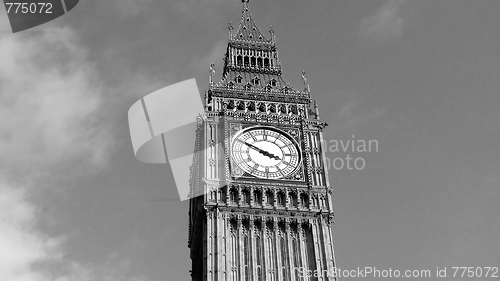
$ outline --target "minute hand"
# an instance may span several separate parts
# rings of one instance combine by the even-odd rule
[[[253,145],[246,142],[244,142],[246,145],[262,154],[270,158],[278,160],[281,160],[281,158],[270,153]]]

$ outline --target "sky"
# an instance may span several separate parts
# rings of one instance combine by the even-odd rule
[[[373,267],[378,269],[431,270],[435,280],[435,268],[447,268],[447,280],[452,280],[453,266],[482,267],[500,266],[500,32],[500,2],[496,0],[310,0],[250,0],[250,6],[254,19],[261,30],[274,29],[285,78],[298,88],[302,86],[301,71],[305,70],[313,98],[318,101],[321,119],[330,124],[324,130],[328,159],[338,165],[329,170],[335,213],[333,230],[337,264],[342,269]],[[5,10],[0,9],[0,280],[17,281],[122,281],[189,280],[190,258],[187,246],[188,202],[179,200],[169,165],[143,164],[135,159],[128,129],[127,110],[134,102],[157,89],[195,77],[202,95],[207,88],[210,62],[217,66],[216,80],[220,77],[230,21],[236,26],[241,18],[241,0],[141,0],[82,1],[67,14],[49,23],[15,34],[10,33]],[[335,150],[334,143],[376,139],[379,149],[366,152]],[[338,169],[339,159],[363,159],[364,169]]]

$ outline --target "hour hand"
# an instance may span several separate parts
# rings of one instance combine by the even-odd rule
[[[260,150],[259,152],[266,156],[268,156],[270,158],[278,160],[281,160],[281,158],[277,156],[275,156],[275,155],[263,150]]]
[[[251,148],[257,151],[265,156],[266,156],[273,159],[280,160],[281,160],[281,158],[270,153],[253,145],[246,142],[242,142]]]

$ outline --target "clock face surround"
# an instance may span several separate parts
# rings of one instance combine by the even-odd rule
[[[231,144],[231,156],[233,161],[240,169],[249,174],[256,177],[266,179],[280,179],[292,175],[299,166],[301,159],[300,149],[296,141],[286,133],[276,128],[264,126],[254,126],[242,130],[233,137]]]

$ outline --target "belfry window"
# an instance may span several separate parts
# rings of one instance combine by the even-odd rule
[[[265,68],[269,67],[269,60],[270,59],[266,58],[264,60],[264,67],[267,67]]]

